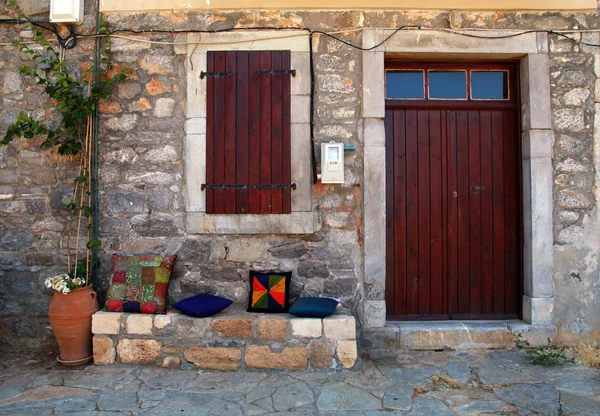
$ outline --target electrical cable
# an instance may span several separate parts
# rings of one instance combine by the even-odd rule
[[[317,167],[315,147],[314,127],[315,123],[314,118],[314,100],[315,80],[313,50],[313,33],[310,33],[309,38],[309,56],[310,78],[310,132],[311,154],[311,167],[313,178],[313,184],[317,184]]]

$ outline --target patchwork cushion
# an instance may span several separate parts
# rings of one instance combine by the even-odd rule
[[[107,295],[106,310],[116,312],[134,312],[152,314],[164,314],[166,310],[166,301],[170,276],[176,256],[161,257],[153,256],[121,256],[114,254],[112,260],[112,276]]]
[[[290,314],[301,317],[306,317],[323,318],[334,314],[338,304],[337,300],[330,298],[308,297],[302,297],[296,299],[289,311]]]
[[[262,272],[250,271],[250,287],[248,312],[279,313],[284,313],[288,311],[289,307],[289,289],[292,272]]]
[[[184,314],[196,317],[208,317],[220,312],[230,306],[233,302],[232,300],[209,294],[199,294],[175,303],[172,307],[177,309],[184,313]]]

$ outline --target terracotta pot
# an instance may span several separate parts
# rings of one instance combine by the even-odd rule
[[[92,334],[91,330],[92,316],[99,308],[96,294],[91,285],[83,288],[76,289],[65,295],[57,291],[53,292],[48,314],[50,322],[59,346],[60,354],[58,361],[65,365],[79,365],[90,361],[92,357]]]

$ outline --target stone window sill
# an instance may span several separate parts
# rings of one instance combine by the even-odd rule
[[[222,215],[208,214],[204,212],[188,212],[186,219],[186,228],[189,233],[204,234],[312,234],[321,229],[321,221],[319,212],[293,212],[290,214],[269,214],[265,215],[239,214]]]

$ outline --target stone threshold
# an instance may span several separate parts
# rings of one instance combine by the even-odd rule
[[[235,304],[226,310],[212,317],[196,318],[184,315],[173,309],[164,315],[155,315],[100,311],[93,315],[92,321],[94,364],[99,365],[126,364],[220,370],[256,369],[269,370],[307,370],[353,368],[358,365],[355,318],[345,311],[339,310],[333,315],[326,318],[300,318],[287,314],[273,314],[247,313],[242,305]]]
[[[557,331],[555,325],[531,325],[519,320],[502,321],[387,321],[385,327],[379,328],[363,328],[359,341],[359,348],[366,352],[373,350],[435,350],[452,349],[456,350],[473,349],[494,349],[514,347],[515,333],[521,333],[524,339],[528,340],[532,346],[546,345],[549,339],[554,339]]]

